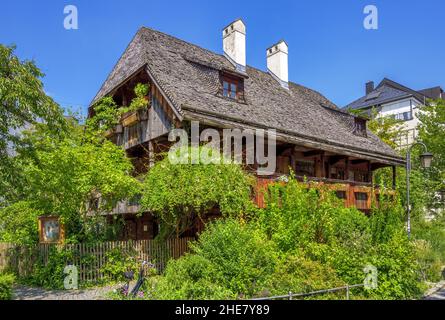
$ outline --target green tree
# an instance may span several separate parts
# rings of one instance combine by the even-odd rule
[[[226,164],[220,163],[202,164],[174,164],[166,157],[151,168],[145,178],[141,203],[142,209],[152,212],[162,219],[165,229],[166,235],[172,235],[175,231],[178,236],[185,231],[198,219],[213,208],[218,206],[223,216],[234,216],[246,214],[252,204],[251,197],[251,177],[237,164]],[[190,154],[195,151],[200,153],[207,149],[199,148],[190,148]]]
[[[433,101],[426,105],[421,107],[418,117],[420,122],[419,127],[419,138],[427,145],[429,152],[433,153],[434,156],[432,166],[432,173],[430,178],[434,180],[437,184],[437,189],[441,188],[445,190],[445,100],[439,100]]]
[[[435,186],[434,181],[429,177],[434,176],[434,171],[420,169],[418,149],[414,149],[412,153],[412,158],[413,164],[410,178],[411,184],[410,196],[411,195],[410,203],[412,207],[412,216],[417,217],[424,216],[425,208],[430,207],[432,202]],[[348,110],[352,113],[369,119],[368,124],[368,129],[372,132],[388,145],[397,150],[402,156],[406,156],[406,150],[398,148],[396,141],[403,130],[403,121],[394,118],[390,116],[379,117],[377,108],[372,108],[369,114],[362,110]],[[379,169],[374,172],[374,179],[375,183],[384,188],[392,188],[392,169],[387,167]],[[403,206],[406,207],[406,171],[404,167],[397,167],[397,178],[396,189],[402,201]]]
[[[32,204],[26,201],[20,201],[4,208],[0,208],[0,242],[5,242],[26,245],[31,245],[38,242],[38,218],[42,213],[42,212],[33,208]]]
[[[69,122],[67,133],[56,139],[50,132],[46,124],[38,124],[31,129],[23,132],[26,147],[18,148],[14,161],[22,173],[23,181],[15,187],[19,198],[28,202],[33,209],[47,215],[51,214],[60,216],[66,225],[68,238],[72,241],[85,241],[98,236],[88,233],[88,223],[100,214],[111,210],[117,202],[132,197],[139,189],[139,182],[130,175],[133,168],[123,149],[98,136],[91,134],[74,120]],[[100,196],[100,206],[87,206]]]
[[[33,125],[39,122],[43,122],[47,124],[49,129],[56,132],[64,129],[65,122],[62,111],[59,107],[45,92],[41,79],[44,75],[35,64],[33,61],[21,60],[15,55],[15,46],[8,47],[0,44],[0,158],[0,199],[4,194],[9,192],[9,183],[16,181],[16,177],[17,171],[10,156],[14,151],[15,147],[21,143],[21,137],[20,132],[24,127]]]

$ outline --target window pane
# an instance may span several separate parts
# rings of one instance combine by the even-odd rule
[[[230,94],[231,98],[236,99],[236,94],[237,88],[235,84],[230,84]]]
[[[229,93],[228,89],[224,88],[223,92],[223,96],[225,97],[229,97]]]
[[[223,88],[226,90],[230,89],[229,88],[229,83],[225,81],[223,83]]]

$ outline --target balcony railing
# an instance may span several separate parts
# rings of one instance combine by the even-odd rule
[[[342,180],[322,178],[306,178],[297,176],[296,179],[307,184],[309,188],[319,188],[324,185],[336,193],[337,197],[344,200],[345,206],[350,207],[355,207],[360,210],[366,212],[371,209],[373,202],[378,206],[380,194],[383,192],[378,187],[370,183],[353,181]],[[255,192],[255,202],[258,207],[263,208],[266,206],[265,200],[265,196],[268,186],[275,183],[286,183],[287,176],[271,176],[269,177],[258,177]],[[388,190],[384,192],[393,197],[396,191]]]
[[[141,208],[140,204],[127,201],[122,201],[117,204],[117,205],[111,212],[111,214],[135,214],[139,213]]]

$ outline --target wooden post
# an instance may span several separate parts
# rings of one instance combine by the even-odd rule
[[[368,176],[369,181],[367,182],[370,182],[373,186],[373,173],[372,168],[371,161],[368,161],[368,172],[369,178]]]
[[[294,173],[295,173],[296,169],[296,164],[295,151],[293,147],[291,152],[290,159],[290,165]],[[255,160],[256,162],[256,159]]]
[[[328,160],[327,165],[327,173],[326,178],[329,179],[331,178],[331,167],[329,159],[329,157],[326,159]]]
[[[346,157],[345,160],[345,175],[344,180],[349,181],[349,157]]]
[[[315,166],[315,176],[318,178],[323,178],[325,173],[324,172],[324,155],[322,151],[319,155],[315,156],[315,162],[314,160]]]
[[[348,203],[347,207],[350,207],[355,206],[355,188],[351,184],[347,184],[347,190],[348,200],[347,204]]]
[[[149,168],[153,167],[155,163],[155,158],[154,160],[155,155],[154,150],[154,146],[152,141],[149,141],[148,144],[148,150],[149,164]]]
[[[323,152],[320,156],[321,166],[321,176],[319,177],[323,178],[327,178],[329,177],[325,177],[326,173],[325,162],[325,156]]]
[[[392,189],[395,190],[396,188],[397,176],[396,178],[397,173],[396,170],[396,166],[392,166]]]

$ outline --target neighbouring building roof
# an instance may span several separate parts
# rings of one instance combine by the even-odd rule
[[[430,99],[444,99],[445,97],[444,91],[440,86],[436,86],[436,87],[420,90],[419,89],[419,93],[423,94],[425,96]]]
[[[137,33],[91,103],[92,105],[101,98],[111,93],[131,76],[143,68],[145,68],[155,83],[166,95],[178,113],[186,118],[198,114],[221,120],[247,124],[257,127],[274,129],[290,137],[304,141],[332,147],[392,163],[404,163],[394,150],[368,131],[367,138],[353,134],[355,117],[341,110],[321,94],[304,86],[289,82],[289,90],[284,89],[269,73],[247,66],[244,82],[245,103],[223,98],[217,94],[220,84],[219,75],[221,70],[237,73],[236,68],[224,55],[215,53],[158,31],[143,27]]]
[[[426,99],[437,99],[443,97],[443,91],[440,87],[436,87],[417,91],[409,88],[389,79],[384,78],[376,88],[368,94],[356,100],[344,107],[344,109],[350,109],[355,110],[360,109],[364,109],[407,98],[414,97],[421,103],[425,103]]]

